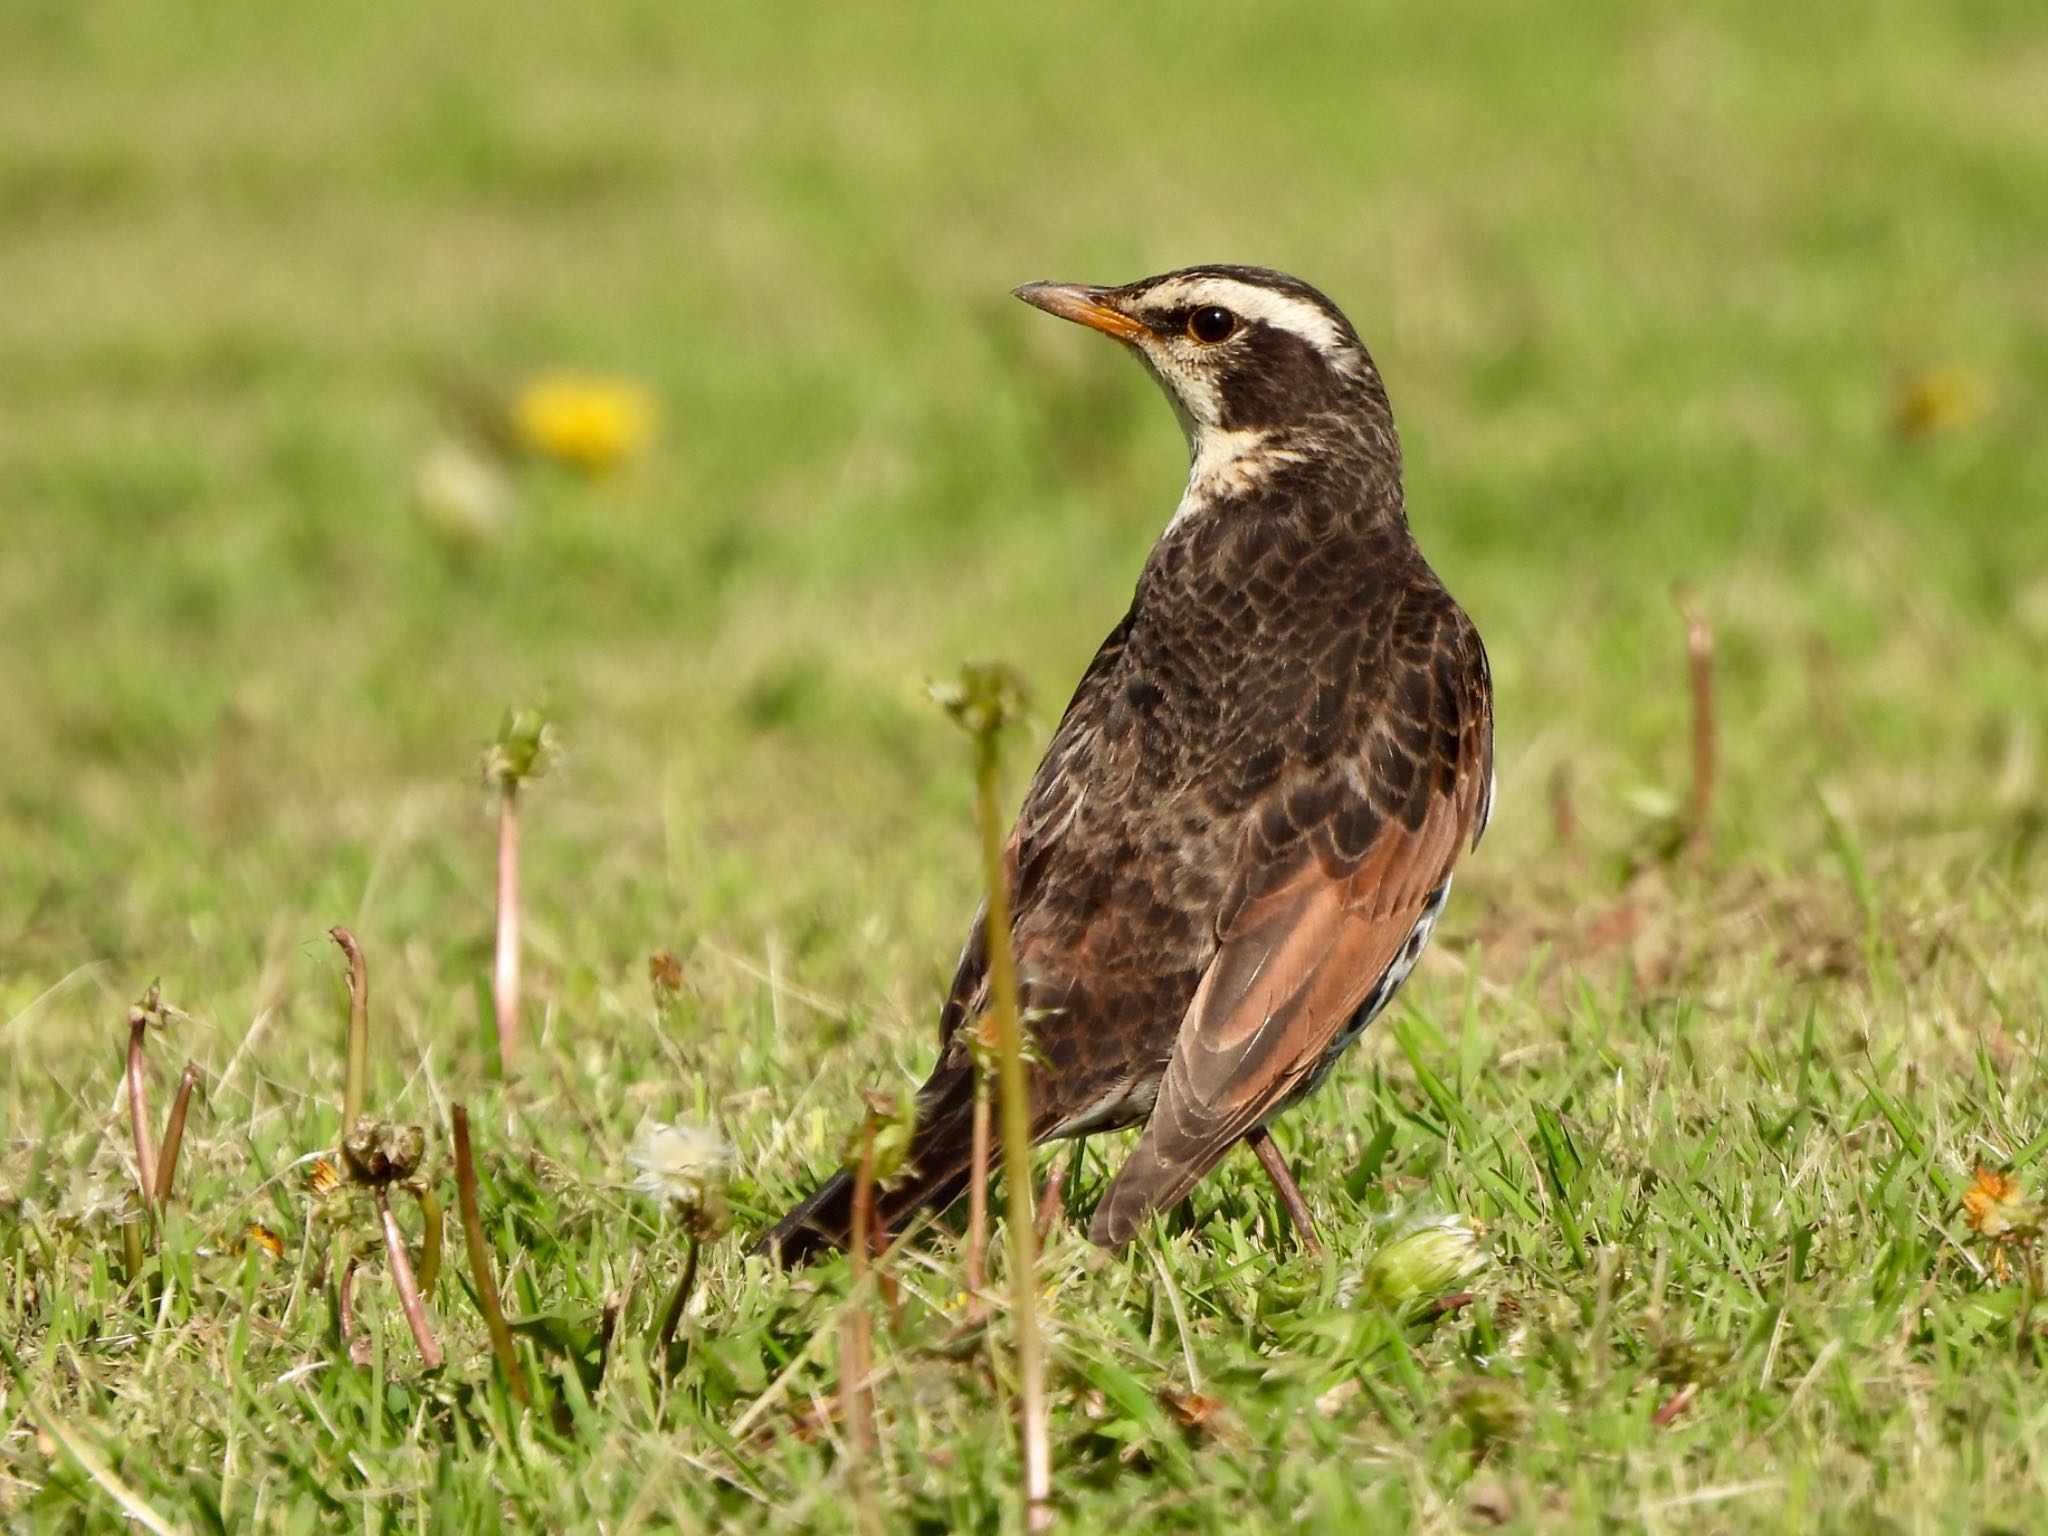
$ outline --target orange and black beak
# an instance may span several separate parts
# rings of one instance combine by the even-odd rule
[[[1112,301],[1113,289],[1078,284],[1041,281],[1025,285],[1014,290],[1016,297],[1047,312],[1103,332],[1120,340],[1133,343],[1151,334],[1147,326],[1116,307]]]

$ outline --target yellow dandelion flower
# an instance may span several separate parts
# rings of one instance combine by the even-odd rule
[[[1894,428],[1901,437],[1916,439],[1939,436],[1969,427],[1983,415],[1990,403],[1990,391],[1981,375],[1959,364],[1947,364],[1930,369],[1909,381],[1902,391],[1894,413]]]
[[[636,382],[620,378],[564,371],[538,375],[520,388],[511,405],[512,426],[519,441],[529,450],[592,474],[610,472],[643,455],[659,426],[659,408],[651,392]]]

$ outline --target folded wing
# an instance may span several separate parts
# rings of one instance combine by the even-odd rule
[[[1483,831],[1491,793],[1492,730],[1485,656],[1464,616],[1454,609],[1399,650],[1386,708],[1351,757],[1282,782],[1248,820],[1233,895],[1222,908],[1219,948],[1184,1016],[1157,1103],[1141,1138],[1098,1208],[1089,1236],[1110,1247],[1126,1243],[1147,1216],[1176,1202],[1249,1130],[1304,1083],[1401,952],[1462,849]]]

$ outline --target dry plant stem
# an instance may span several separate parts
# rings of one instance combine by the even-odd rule
[[[1020,1386],[1019,1416],[1025,1467],[1025,1525],[1032,1532],[1049,1529],[1054,1515],[1050,1501],[1050,1454],[1045,1402],[1043,1354],[1036,1313],[1035,1240],[1031,1163],[1031,1138],[1018,989],[1012,952],[1009,895],[1005,876],[997,796],[998,750],[994,731],[977,737],[977,819],[980,825],[987,903],[986,929],[992,1009],[997,1025],[997,1067],[1011,1259],[1010,1284]]]
[[[664,1362],[677,1334],[696,1280],[700,1261],[701,1239],[693,1232],[689,1237],[683,1272],[663,1314],[657,1336],[657,1360]]]
[[[1321,1257],[1323,1249],[1315,1230],[1313,1219],[1298,1185],[1267,1128],[1261,1124],[1245,1134],[1245,1140],[1275,1185],[1281,1200],[1305,1250],[1313,1256]]]
[[[156,1172],[155,1197],[159,1209],[169,1203],[173,1189],[192,1092],[199,1075],[197,1067],[188,1062],[183,1071],[167,1122]]]
[[[496,935],[492,995],[501,1071],[510,1071],[517,1059],[519,1044],[520,964],[518,850],[518,784],[508,779],[500,792],[498,834]]]
[[[147,1107],[144,1057],[146,1021],[136,1018],[131,1021],[126,1070],[131,1124],[135,1151],[139,1194],[145,1215],[152,1210],[156,1179],[156,1163]]]
[[[987,1074],[977,1063],[973,1107],[969,1199],[969,1216],[966,1243],[964,1284],[968,1297],[966,1316],[971,1321],[979,1321],[987,1316],[987,1304],[983,1294],[988,1221],[988,1185],[992,1130],[991,1085]]]
[[[529,1404],[528,1390],[502,1307],[481,1222],[476,1176],[466,1107],[458,1103],[452,1107],[455,1166],[459,1207],[471,1273],[492,1345],[511,1397],[523,1408]]]
[[[350,1007],[346,1044],[342,1135],[345,1139],[364,1112],[369,1049],[368,1003],[366,962],[358,941],[346,927],[335,926],[329,934],[342,950],[349,964],[348,984]]]
[[[1694,850],[1704,850],[1710,839],[1710,816],[1715,785],[1715,739],[1712,659],[1713,653],[1713,634],[1703,614],[1689,598],[1681,595],[1678,604],[1687,624],[1692,716],[1692,755],[1691,842]]]
[[[1698,1383],[1688,1383],[1681,1387],[1651,1414],[1651,1423],[1658,1428],[1666,1427],[1687,1410],[1691,1405],[1698,1393]]]
[[[849,1442],[856,1455],[871,1451],[874,1444],[872,1397],[869,1382],[872,1337],[865,1282],[869,1272],[873,1193],[875,1121],[871,1112],[863,1124],[861,1154],[854,1179],[850,1256],[852,1284],[842,1317],[840,1397]]]
[[[375,1195],[389,1267],[406,1317],[424,1364],[431,1369],[440,1367],[443,1362],[442,1352],[431,1331],[403,1237],[390,1206],[387,1191],[379,1187]]]

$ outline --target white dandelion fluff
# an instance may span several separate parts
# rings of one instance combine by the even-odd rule
[[[725,1188],[734,1153],[710,1128],[693,1124],[647,1121],[639,1129],[627,1156],[636,1171],[633,1187],[677,1213],[713,1217],[722,1214]]]

